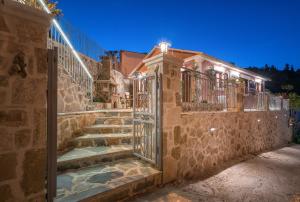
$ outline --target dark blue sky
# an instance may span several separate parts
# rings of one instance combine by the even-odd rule
[[[115,50],[122,49],[143,52],[147,52],[162,39],[166,39],[172,43],[172,47],[176,48],[202,51],[209,54],[227,61],[231,61],[240,66],[262,66],[267,63],[282,67],[286,62],[300,68],[300,0],[185,0],[88,0],[84,1],[80,0],[59,0],[59,6],[63,11],[64,17],[83,32],[96,41],[107,50]]]

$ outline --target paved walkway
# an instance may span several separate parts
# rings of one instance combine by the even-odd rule
[[[237,164],[205,180],[179,187],[170,186],[170,185],[153,193],[138,198],[135,202],[158,201],[182,202],[193,201],[257,201],[262,202],[266,201],[273,202],[295,201],[300,202],[300,145],[295,145],[270,152],[264,153],[252,159]]]

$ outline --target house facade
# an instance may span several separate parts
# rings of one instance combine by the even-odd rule
[[[288,123],[289,113],[286,101],[267,92],[263,85],[268,79],[212,57],[200,52],[172,49],[166,51],[156,47],[146,55],[125,52],[121,53],[121,58],[109,55],[102,59],[102,63],[86,58],[75,51],[56,22],[41,3],[35,8],[32,2],[21,1],[1,0],[0,5],[0,128],[1,141],[0,146],[0,201],[118,201],[152,189],[160,185],[175,181],[204,177],[219,169],[228,162],[250,154],[256,154],[288,144],[291,140],[291,128]],[[118,109],[114,109],[112,95],[127,93],[132,97],[132,105],[125,109],[117,104]],[[93,100],[94,91],[108,97],[110,107],[86,108]],[[106,84],[105,90],[100,86],[98,90],[95,84],[99,80]],[[64,105],[59,107],[61,101]]]

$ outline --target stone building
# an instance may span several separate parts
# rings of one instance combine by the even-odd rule
[[[0,201],[98,201],[118,201],[151,190],[159,185],[184,179],[197,179],[215,171],[227,162],[249,154],[256,154],[286,145],[290,142],[292,129],[288,123],[289,115],[288,101],[268,93],[263,85],[268,79],[203,53],[187,50],[154,48],[146,55],[125,51],[109,54],[100,61],[96,61],[77,52],[69,45],[49,36],[53,20],[52,16],[40,9],[41,5],[36,8],[21,1],[1,0],[0,5],[0,176]],[[123,109],[105,109],[101,106],[87,110],[90,104],[94,81],[107,81],[106,93],[98,95],[105,97],[110,105],[105,108],[119,107],[118,103],[122,93],[132,90],[134,108]],[[132,76],[132,89],[127,79]],[[113,101],[113,94],[117,94],[117,99]],[[104,87],[100,87],[100,92],[104,92]]]

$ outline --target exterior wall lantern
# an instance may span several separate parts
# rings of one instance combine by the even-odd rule
[[[168,52],[168,48],[172,45],[170,43],[163,41],[159,43],[159,46],[162,53],[167,53]]]

